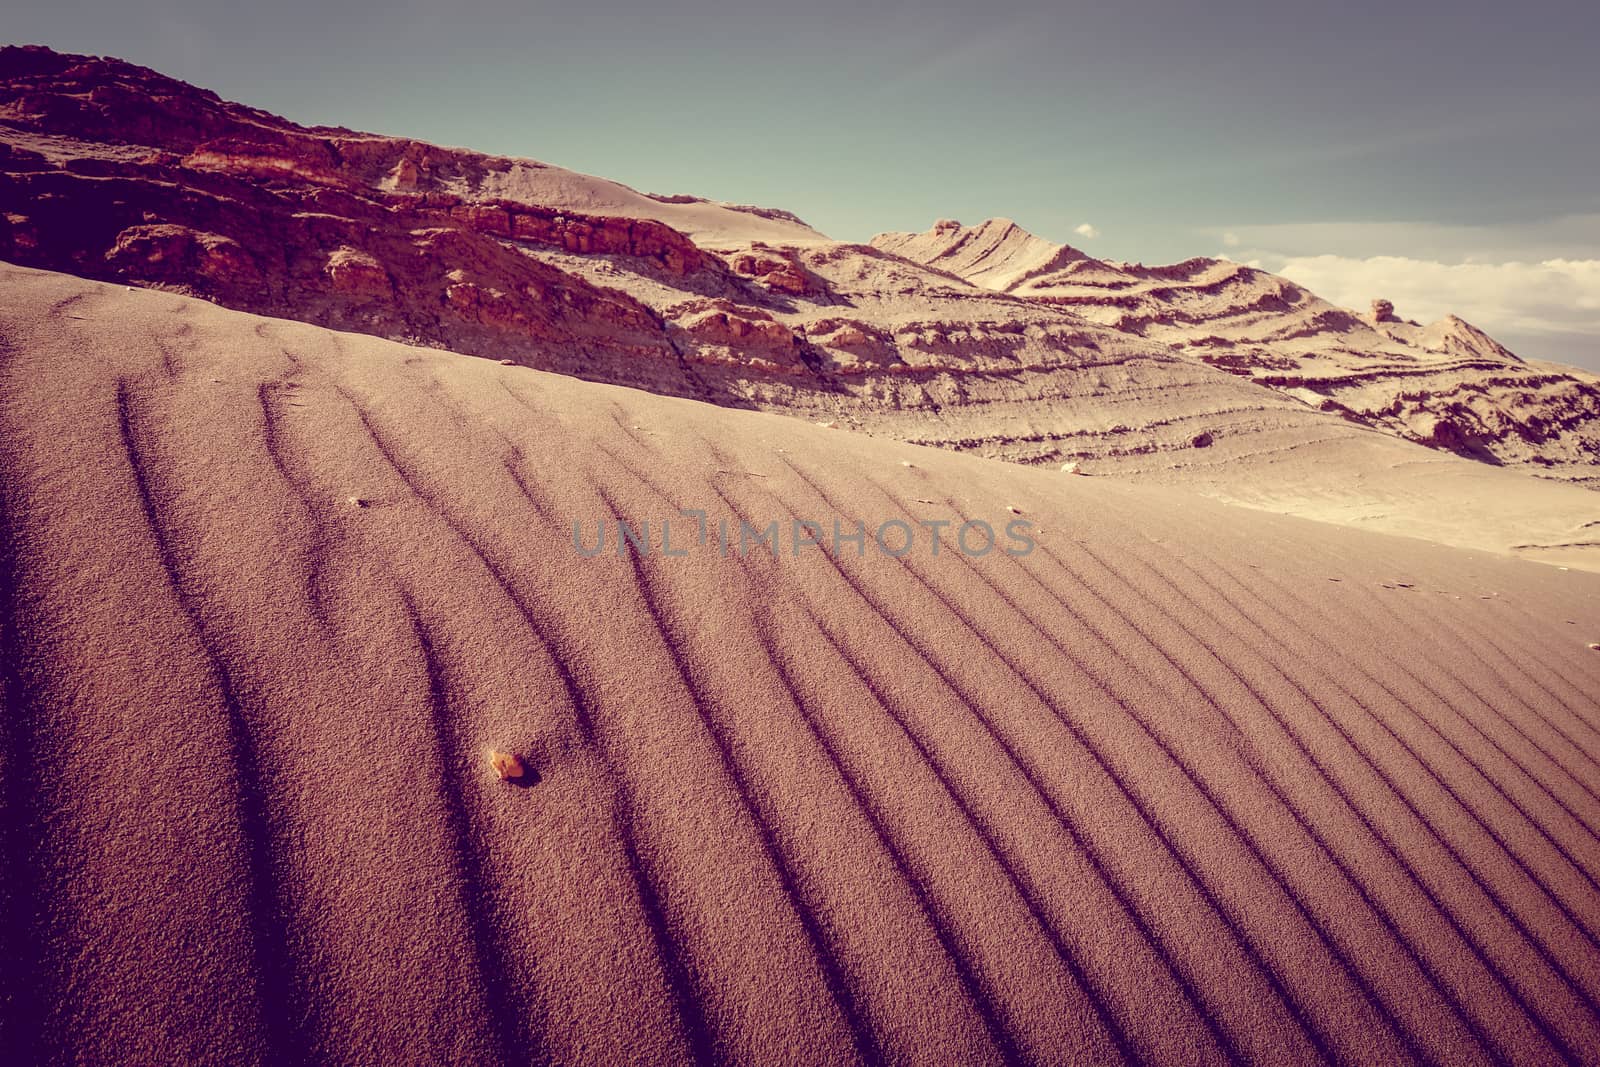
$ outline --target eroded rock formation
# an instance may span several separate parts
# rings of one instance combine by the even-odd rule
[[[236,308],[729,405],[775,410],[1024,462],[1082,462],[1102,472],[1158,476],[1192,467],[1202,446],[1210,465],[1372,427],[1410,441],[1592,484],[1600,454],[1600,388],[1587,375],[1523,362],[1459,318],[1419,327],[1376,305],[1370,318],[1334,307],[1287,280],[1227,261],[1197,259],[1162,268],[1108,263],[1034,236],[1002,218],[972,228],[944,219],[925,234],[882,234],[869,246],[830,241],[787,212],[645,193],[548,165],[327,127],[305,127],[124,62],[10,47],[0,51],[0,259],[94,278],[172,289]]]

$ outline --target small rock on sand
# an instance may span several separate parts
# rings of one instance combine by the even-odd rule
[[[502,366],[513,366],[517,365],[515,361],[510,359],[503,359],[498,362]]]
[[[1008,505],[1007,510],[1009,513],[1018,515],[1022,514],[1022,510],[1018,507],[1014,505]]]
[[[818,426],[822,428],[835,429],[839,429],[839,424],[835,421],[825,421],[817,423]]]
[[[901,461],[901,465],[906,468],[910,469],[914,469],[914,464],[909,461]]]
[[[489,756],[489,762],[501,780],[514,780],[521,779],[525,773],[525,768],[519,757],[514,754],[494,749]]]
[[[1600,643],[1590,643],[1588,646],[1589,649],[1595,651],[1600,651]]]
[[[352,506],[358,508],[364,508],[368,506],[368,501],[358,496],[349,496],[346,501]]]
[[[1083,473],[1079,462],[1070,462],[1063,465],[1060,469],[1062,473],[1078,475]]]

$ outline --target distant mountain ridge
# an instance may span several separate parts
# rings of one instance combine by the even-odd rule
[[[1363,430],[1578,484],[1600,485],[1600,381],[1576,371],[1523,363],[1466,322],[1450,318],[1427,327],[1340,310],[1287,280],[1228,261],[1197,259],[1165,268],[1107,263],[998,219],[970,228],[945,220],[925,234],[882,234],[870,245],[834,242],[785,211],[649,193],[545,164],[330,127],[304,127],[130,63],[32,48],[0,49],[0,257],[23,265],[201,296],[227,306],[726,405],[758,408],[1024,463],[1080,463],[1086,472],[1188,484],[1227,497],[1234,467],[1335,439],[1375,448]]]
[[[992,219],[968,228],[946,219],[922,234],[884,233],[873,238],[874,247],[954,273],[982,287],[1064,307],[1093,322],[1159,342],[1203,362],[1279,390],[1320,408],[1422,443],[1508,464],[1529,464],[1593,484],[1592,466],[1600,461],[1600,398],[1593,376],[1527,364],[1482,331],[1453,314],[1426,326],[1396,317],[1392,305],[1378,298],[1367,316],[1333,306],[1290,280],[1226,259],[1197,258],[1164,267],[1109,263],[1027,233],[1007,219]]]

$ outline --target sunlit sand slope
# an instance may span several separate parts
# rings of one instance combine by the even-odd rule
[[[222,310],[185,298],[6,267],[0,277],[0,483],[3,619],[4,1046],[17,1062],[1085,1063],[1578,1061],[1600,1048],[1600,652],[1600,576],[896,443]],[[849,545],[724,557],[678,509],[758,527],[938,519],[1033,522],[1032,554],[931,552],[925,527],[903,558]],[[649,557],[575,551],[615,516],[652,528]],[[519,755],[531,774],[508,784],[488,766],[493,748]]]

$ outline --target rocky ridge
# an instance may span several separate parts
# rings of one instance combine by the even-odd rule
[[[1008,220],[998,218],[970,228],[945,219],[923,234],[885,233],[873,238],[873,246],[955,274],[977,285],[1066,309],[1092,322],[1155,341],[1191,358],[1294,397],[1316,408],[1412,441],[1497,464],[1523,465],[1566,479],[1600,485],[1600,380],[1579,370],[1526,363],[1473,325],[1453,315],[1426,326],[1398,317],[1391,302],[1377,298],[1366,316],[1336,307],[1288,279],[1229,260],[1198,258],[1169,266],[1109,263],[1027,233]]]
[[[870,246],[831,241],[785,211],[650,194],[531,160],[497,157],[331,127],[304,127],[126,62],[25,48],[0,49],[0,257],[24,265],[201,296],[229,307],[727,405],[765,409],[1025,463],[1079,463],[1084,471],[1173,481],[1334,440],[1372,446],[1367,430],[1575,481],[1593,480],[1600,392],[1591,378],[1523,363],[1465,323],[1368,322],[1270,274],[1208,259],[1161,268],[1108,264],[995,219],[972,229],[945,220],[926,235],[880,235]]]

